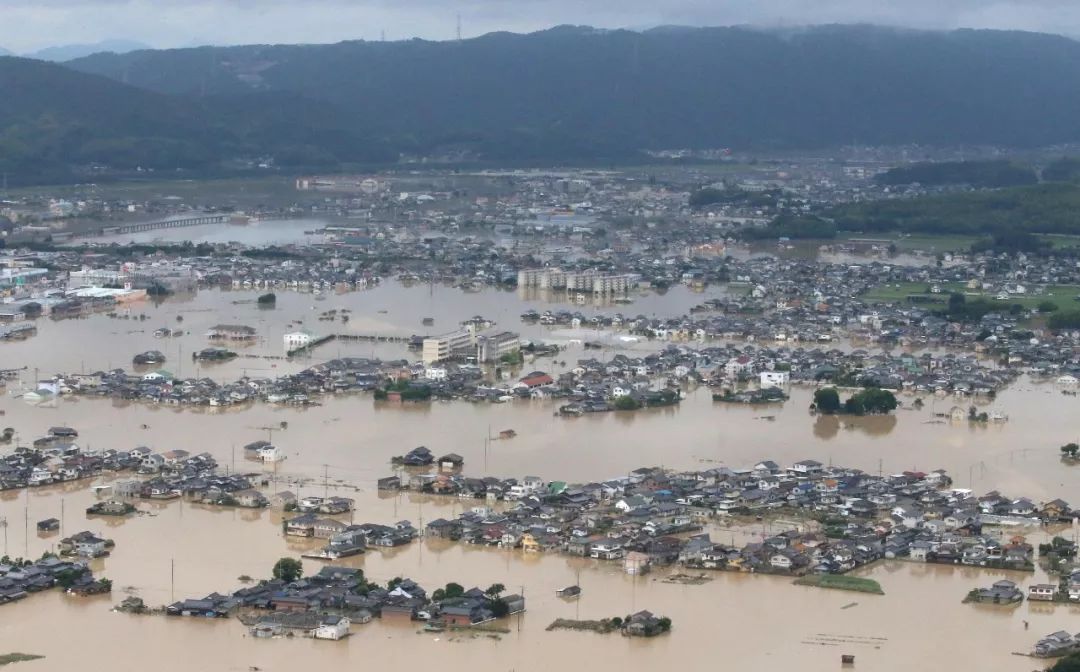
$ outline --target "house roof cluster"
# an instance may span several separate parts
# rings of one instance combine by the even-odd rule
[[[478,500],[515,502],[504,511],[485,505],[473,507],[452,520],[438,519],[428,522],[425,534],[470,543],[537,550],[552,550],[612,560],[624,558],[630,553],[642,553],[653,563],[683,562],[700,566],[726,567],[767,571],[841,573],[880,558],[907,557],[921,561],[1023,569],[1031,569],[1034,550],[1021,536],[1004,541],[983,532],[983,526],[1069,519],[1070,507],[1059,499],[1038,506],[1024,498],[1007,498],[995,492],[977,498],[966,490],[950,488],[951,480],[943,471],[875,476],[853,469],[825,465],[813,460],[801,460],[784,469],[768,459],[750,469],[734,470],[722,467],[698,472],[675,472],[649,467],[612,480],[582,484],[546,483],[532,476],[521,479],[477,478],[445,473],[412,475],[404,487],[430,493]],[[740,548],[713,543],[707,535],[685,536],[701,529],[702,522],[715,515],[786,510],[798,511],[831,521],[821,532],[784,532]]]

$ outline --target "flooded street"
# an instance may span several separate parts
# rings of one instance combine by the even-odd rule
[[[700,665],[706,653],[749,669],[836,670],[841,654],[855,654],[860,669],[888,671],[966,667],[1022,672],[1039,666],[1038,662],[1010,655],[1055,629],[1077,630],[1079,608],[1025,603],[1013,609],[960,604],[967,591],[1005,577],[1026,584],[1046,576],[886,561],[856,573],[880,580],[885,596],[795,587],[789,578],[717,573],[704,585],[663,584],[664,569],[639,578],[623,574],[619,564],[460,545],[433,539],[341,560],[381,582],[403,575],[431,588],[452,581],[468,586],[498,581],[528,598],[528,612],[509,620],[510,633],[494,638],[453,633],[417,634],[418,627],[379,622],[354,627],[350,641],[338,643],[302,639],[255,640],[236,619],[209,621],[109,613],[130,592],[152,605],[240,588],[239,576],[266,577],[276,559],[318,546],[283,537],[279,510],[224,509],[180,502],[137,502],[144,516],[87,520],[84,511],[96,498],[88,482],[0,493],[6,554],[39,557],[66,535],[87,528],[117,542],[111,557],[95,560],[92,568],[115,583],[112,596],[77,598],[50,591],[0,609],[0,649],[46,655],[46,659],[20,664],[28,670],[68,670],[94,660],[117,669],[200,670],[274,670],[438,663],[448,670],[539,670],[549,667],[552,650],[602,671]],[[329,492],[357,498],[354,521],[390,524],[406,518],[419,528],[436,517],[455,517],[473,501],[376,492],[375,480],[393,473],[389,458],[424,444],[437,454],[455,452],[465,457],[465,474],[584,481],[619,476],[643,465],[701,469],[721,463],[737,469],[767,458],[786,465],[807,458],[884,473],[945,468],[960,488],[1080,502],[1079,473],[1059,461],[1058,446],[1076,439],[1077,398],[1023,377],[987,407],[1008,414],[1009,422],[978,426],[934,417],[969,401],[926,396],[923,410],[912,410],[910,395],[894,416],[847,419],[809,415],[810,389],[796,388],[784,406],[755,407],[714,403],[705,387],[695,390],[677,407],[563,418],[554,415],[558,402],[387,404],[364,394],[325,398],[323,405],[303,410],[260,404],[226,410],[158,407],[90,398],[65,398],[35,407],[8,393],[0,399],[1,425],[13,427],[24,444],[56,425],[75,427],[84,448],[210,451],[224,468],[273,476],[269,491],[288,489],[302,496]],[[469,294],[441,286],[387,284],[376,289],[325,298],[280,291],[276,310],[261,310],[252,302],[259,292],[210,291],[128,306],[131,315],[147,314],[145,321],[96,315],[81,320],[39,321],[39,335],[22,342],[0,344],[0,368],[29,367],[9,388],[32,383],[35,367],[41,375],[130,366],[134,353],[162,349],[174,374],[231,379],[247,373],[274,377],[338,355],[408,357],[403,344],[334,343],[295,363],[262,357],[283,355],[282,337],[299,320],[313,332],[394,335],[447,331],[476,313],[534,339],[552,339],[548,328],[521,324],[517,315],[529,308],[563,307],[584,312],[677,315],[711,295],[676,287],[663,296],[642,293],[630,306],[576,306],[494,289]],[[618,617],[644,608],[674,620],[671,636],[642,640],[544,629],[553,619]],[[260,341],[239,351],[256,356],[195,370],[190,353],[208,346],[203,332],[216,323],[251,324]],[[287,422],[271,437],[288,458],[272,467],[242,460],[240,448]],[[568,340],[559,362],[600,355]],[[349,323],[317,321],[318,313],[334,308],[354,311]],[[49,516],[62,519],[62,531],[40,537],[33,524]],[[579,602],[557,599],[555,589],[576,583],[585,590]],[[153,331],[162,325],[188,332],[180,338],[154,338]],[[504,428],[517,431],[511,440],[484,441]],[[548,358],[525,367],[559,372]],[[645,350],[663,346],[641,341],[622,346]],[[715,542],[735,533],[713,527]],[[305,570],[317,571],[319,562],[305,559]],[[435,327],[421,327],[423,317],[434,317]]]
[[[616,563],[605,564],[557,555],[523,556],[520,551],[481,549],[428,539],[396,552],[373,551],[338,563],[362,568],[373,579],[407,576],[436,586],[448,582],[485,585],[494,579],[527,596],[529,611],[508,621],[510,632],[493,639],[456,633],[418,634],[419,626],[379,622],[357,627],[349,641],[337,644],[299,638],[266,641],[250,638],[239,621],[126,615],[107,611],[129,590],[153,604],[184,596],[237,588],[239,574],[266,575],[274,558],[305,549],[284,540],[271,513],[220,512],[174,503],[116,526],[90,525],[118,542],[114,556],[95,562],[94,568],[116,579],[112,597],[73,598],[52,590],[7,607],[0,615],[0,642],[17,642],[19,649],[47,654],[46,659],[25,665],[27,669],[60,670],[94,659],[107,659],[120,669],[134,669],[152,655],[158,670],[285,670],[311,666],[393,664],[424,665],[435,656],[446,669],[541,670],[554,647],[564,655],[586,657],[600,670],[640,669],[653,665],[692,664],[709,652],[754,669],[779,669],[793,665],[809,670],[835,670],[842,652],[856,655],[859,667],[888,671],[966,663],[989,669],[1027,671],[1037,662],[1008,655],[1029,648],[1033,635],[1070,626],[1077,608],[1026,603],[1014,609],[960,604],[969,589],[1006,577],[1021,582],[1031,575],[900,562],[881,563],[859,574],[879,580],[886,594],[882,596],[792,586],[789,578],[721,573],[702,586],[661,583],[663,572],[641,577],[625,576]],[[647,641],[579,632],[544,631],[553,618],[604,618],[644,609],[670,616],[676,624],[670,636]],[[404,497],[396,505],[369,493],[357,515],[375,518],[421,512],[421,505]],[[584,596],[570,604],[555,596],[555,589],[580,581]],[[57,495],[35,496],[30,503],[36,512],[55,507]],[[454,506],[424,503],[424,515],[446,515]],[[87,495],[67,495],[68,507],[82,504]],[[59,646],[55,631],[42,622],[68,633]],[[5,502],[6,513],[21,508],[14,502]],[[304,560],[309,571],[317,570],[317,561]],[[34,547],[47,548],[47,541],[34,539]]]
[[[468,293],[440,285],[416,284],[408,286],[390,281],[366,291],[320,295],[278,290],[275,309],[261,309],[255,301],[264,291],[207,290],[171,296],[160,302],[145,299],[117,306],[115,318],[102,313],[75,320],[37,320],[38,334],[26,340],[0,343],[0,368],[28,367],[24,382],[32,382],[32,369],[39,368],[42,376],[117,368],[130,368],[133,355],[149,350],[160,350],[168,357],[164,367],[179,377],[207,375],[220,380],[232,380],[244,374],[274,376],[306,368],[314,362],[341,356],[404,358],[410,356],[403,343],[335,342],[315,352],[312,357],[289,362],[260,359],[284,356],[283,334],[303,328],[316,335],[343,334],[407,337],[416,334],[440,334],[458,329],[461,322],[477,314],[495,322],[500,328],[516,331],[525,339],[541,339],[564,343],[573,338],[598,338],[602,334],[588,329],[555,331],[519,320],[522,313],[529,309],[580,311],[585,315],[622,313],[626,315],[679,315],[708,298],[724,294],[725,287],[696,292],[680,285],[660,294],[649,292],[633,293],[629,304],[596,303],[576,304],[538,290],[517,292],[491,289]],[[191,354],[213,345],[204,334],[215,324],[243,324],[256,328],[257,340],[251,345],[228,343],[242,358],[195,368]],[[318,320],[320,314],[333,310],[351,310],[349,322]],[[663,344],[620,342],[615,347],[655,350]],[[156,338],[153,333],[161,327],[185,332],[181,337]],[[431,317],[435,324],[424,327],[422,320]]]

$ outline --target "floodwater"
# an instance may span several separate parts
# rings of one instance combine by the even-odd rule
[[[257,340],[250,345],[222,343],[244,356],[229,362],[200,366],[197,374],[231,380],[245,373],[268,376],[304,369],[313,362],[340,356],[375,356],[383,359],[409,357],[405,344],[337,341],[314,352],[313,359],[289,363],[265,359],[284,355],[283,334],[305,328],[315,335],[344,334],[402,337],[440,334],[459,329],[462,321],[478,315],[495,322],[497,328],[519,332],[523,338],[562,341],[599,338],[603,335],[588,329],[560,336],[560,330],[521,322],[519,315],[529,309],[580,311],[583,315],[607,314],[676,316],[707,299],[725,294],[724,286],[697,292],[679,284],[663,293],[631,292],[628,305],[599,300],[581,304],[566,301],[566,294],[528,290],[512,291],[490,288],[468,293],[441,285],[415,284],[408,286],[389,280],[371,289],[344,293],[319,294],[278,291],[275,309],[263,309],[255,301],[264,291],[209,290],[173,295],[159,302],[148,298],[116,307],[117,318],[101,313],[70,320],[38,319],[38,335],[22,341],[0,343],[0,369],[28,366],[25,382],[32,382],[34,367],[41,376],[130,367],[135,354],[154,349],[166,354],[165,368],[181,378],[196,375],[192,354],[211,345],[204,335],[215,324],[243,324],[257,328]],[[319,320],[320,315],[332,310],[350,310],[350,322]],[[185,332],[181,337],[156,338],[153,333],[161,327]],[[613,347],[654,349],[660,346],[613,340]],[[435,321],[431,327],[422,325],[427,316]]]
[[[251,639],[238,622],[120,615],[108,611],[130,591],[152,605],[238,588],[238,576],[266,577],[278,556],[301,554],[310,546],[282,537],[279,512],[216,509],[183,503],[138,503],[145,516],[87,520],[83,511],[96,497],[86,483],[0,494],[6,553],[35,557],[55,546],[60,535],[38,537],[33,523],[48,516],[62,518],[64,535],[89,528],[118,542],[111,557],[96,561],[95,570],[114,581],[114,595],[77,600],[51,591],[0,609],[0,653],[15,650],[47,656],[21,666],[28,670],[61,670],[92,661],[117,669],[197,670],[280,670],[388,664],[429,665],[435,660],[448,670],[540,670],[551,666],[552,653],[602,671],[691,665],[720,659],[746,669],[834,670],[841,654],[855,654],[859,669],[891,671],[964,667],[1022,672],[1040,665],[1010,652],[1027,651],[1039,636],[1061,629],[1075,631],[1078,608],[1025,603],[1014,609],[962,605],[967,591],[1005,576],[1026,583],[1044,577],[896,562],[882,563],[861,572],[882,582],[884,597],[797,587],[784,578],[722,574],[700,586],[664,584],[662,571],[645,577],[626,577],[617,566],[554,555],[523,557],[519,551],[480,549],[431,540],[345,560],[379,581],[406,575],[431,589],[449,581],[485,586],[497,581],[527,596],[528,613],[507,623],[512,632],[498,639],[415,633],[418,628],[372,622],[345,642]],[[358,499],[355,520],[388,523],[455,516],[473,502],[377,493],[373,481],[391,473],[390,458],[419,445],[465,456],[465,473],[583,481],[616,476],[646,464],[698,469],[722,463],[739,468],[767,458],[783,463],[809,458],[875,471],[946,468],[960,487],[1080,503],[1078,473],[1058,461],[1058,446],[1076,439],[1076,398],[1023,378],[987,407],[1008,414],[1010,422],[986,426],[936,421],[934,415],[969,402],[927,397],[924,410],[898,410],[895,416],[857,419],[817,418],[807,412],[811,392],[797,388],[784,406],[753,407],[712,403],[708,389],[692,390],[680,407],[570,418],[555,417],[553,401],[518,401],[496,405],[449,402],[405,406],[374,402],[369,395],[342,396],[305,410],[257,404],[243,409],[175,409],[71,397],[35,407],[9,394],[0,398],[1,425],[14,427],[23,443],[60,424],[76,427],[84,447],[208,450],[232,470],[267,472],[275,477],[270,488],[319,495],[328,487]],[[405,335],[424,332],[420,317],[435,318],[434,334],[478,313],[530,338],[547,337],[545,328],[519,324],[520,311],[559,305],[497,289],[468,294],[447,288],[388,284],[377,289],[326,298],[283,292],[274,311],[262,311],[251,302],[258,292],[213,291],[130,306],[131,315],[149,314],[145,321],[111,319],[104,315],[69,321],[39,321],[39,335],[24,342],[0,344],[0,368],[24,366],[46,373],[128,366],[135,353],[158,348],[171,358],[164,366],[179,375],[194,375],[189,353],[207,345],[202,333],[215,322],[239,322],[257,327],[261,338],[245,352],[277,356],[290,319],[320,334],[332,327],[315,319],[320,311],[346,307],[354,311],[349,324],[333,323],[333,331]],[[600,618],[644,609],[672,617],[675,630],[668,636],[645,641],[585,633],[544,631],[555,617]],[[662,296],[642,294],[623,313],[679,313],[708,296],[679,287]],[[199,373],[227,379],[254,369],[273,376],[308,364],[246,357]],[[239,446],[264,437],[284,420],[289,428],[271,434],[288,458],[273,468],[241,460]],[[341,344],[340,355],[406,356],[400,345]],[[581,583],[585,595],[575,604],[554,597],[556,587]],[[159,326],[179,327],[191,333],[178,339],[155,339],[151,333]],[[517,438],[485,442],[488,434],[513,428]],[[559,360],[595,355],[573,345]],[[335,342],[314,357],[338,356]],[[715,541],[728,541],[729,530],[713,529]],[[547,359],[534,368],[555,369]]]
[[[137,669],[151,656],[159,670],[289,670],[386,663],[422,666],[436,656],[443,669],[545,670],[551,650],[588,661],[599,670],[647,669],[663,665],[692,665],[719,655],[745,669],[835,670],[841,654],[855,654],[859,668],[878,670],[937,669],[964,662],[982,669],[1027,671],[1036,663],[1009,654],[1027,650],[1036,637],[1075,623],[1077,608],[1026,603],[1014,609],[960,604],[968,590],[1004,578],[1025,582],[1042,576],[898,562],[882,563],[859,573],[881,582],[885,596],[797,587],[781,577],[715,573],[710,583],[686,586],[662,583],[663,571],[637,578],[621,574],[617,565],[550,554],[539,556],[430,540],[392,551],[375,551],[342,561],[381,581],[404,575],[434,587],[450,582],[484,586],[497,581],[527,597],[528,612],[505,623],[511,632],[496,639],[451,634],[418,634],[419,627],[375,622],[354,628],[354,637],[338,643],[296,639],[267,641],[248,638],[240,622],[110,614],[109,608],[127,594],[138,594],[151,605],[241,586],[239,575],[265,576],[276,557],[304,552],[309,546],[282,538],[276,512],[224,511],[178,503],[139,506],[155,514],[118,521],[84,521],[81,509],[93,498],[86,489],[68,493],[36,491],[29,496],[30,519],[60,514],[60,498],[64,501],[65,530],[92,528],[117,541],[112,557],[95,561],[95,570],[115,580],[112,596],[75,599],[50,590],[0,610],[0,641],[9,649],[46,654],[46,659],[26,664],[26,669],[61,670],[92,660],[107,660],[114,669]],[[544,631],[554,618],[600,618],[631,613],[644,608],[673,618],[673,633],[653,640],[628,640],[615,635]],[[384,498],[361,492],[358,519],[410,517],[414,521],[459,513],[462,503],[398,496]],[[11,523],[9,545],[21,554],[23,542],[18,519],[28,497],[24,493],[3,505]],[[583,596],[574,603],[556,598],[555,589],[575,583],[583,587]],[[30,554],[47,550],[58,536],[39,539],[31,524]],[[317,571],[318,561],[304,560],[307,571]],[[714,539],[727,540],[726,533],[713,529]]]
[[[196,241],[214,244],[223,243],[237,243],[254,246],[298,244],[317,244],[325,242],[325,235],[306,232],[320,230],[328,223],[317,219],[292,219],[255,221],[244,225],[223,226],[219,224],[211,224],[169,229],[161,229],[125,234],[106,235],[89,239],[78,238],[74,243],[83,244],[87,242],[129,244],[181,243],[187,241]]]

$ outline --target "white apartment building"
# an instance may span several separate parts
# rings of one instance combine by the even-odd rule
[[[534,287],[545,289],[565,290],[571,292],[602,294],[624,293],[636,287],[638,283],[638,276],[631,274],[604,274],[595,270],[571,272],[550,268],[523,269],[518,272],[518,287]]]
[[[313,339],[311,333],[304,331],[298,331],[296,332],[287,333],[283,336],[284,346],[287,351],[310,345]]]

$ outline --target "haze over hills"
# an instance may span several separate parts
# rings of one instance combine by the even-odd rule
[[[23,54],[24,57],[57,62],[61,62],[84,57],[99,53],[109,53],[124,54],[132,51],[150,49],[148,45],[137,41],[118,39],[113,39],[85,44],[71,44],[54,46]]]
[[[1080,43],[1055,35],[994,31],[927,32],[864,26],[826,26],[797,30],[665,27],[642,32],[563,27],[526,35],[495,33],[464,41],[347,42],[329,45],[213,47],[94,55],[68,62],[62,86],[57,72],[31,68],[14,58],[7,68],[25,78],[43,77],[55,107],[50,111],[78,129],[71,160],[87,158],[81,151],[101,144],[95,133],[107,125],[113,138],[127,137],[101,106],[80,104],[86,98],[107,97],[110,106],[146,110],[141,140],[128,142],[120,156],[126,161],[167,168],[171,157],[156,140],[188,138],[171,113],[164,114],[158,130],[148,103],[194,114],[192,145],[208,166],[229,157],[228,152],[279,154],[278,164],[306,166],[395,159],[400,152],[421,154],[450,149],[493,161],[626,160],[648,147],[810,148],[850,144],[983,144],[1035,146],[1080,140]],[[10,138],[10,124],[41,125],[49,105],[32,108],[10,96],[0,143]],[[121,82],[103,94],[97,75]],[[100,147],[91,154],[102,163],[115,163]]]

